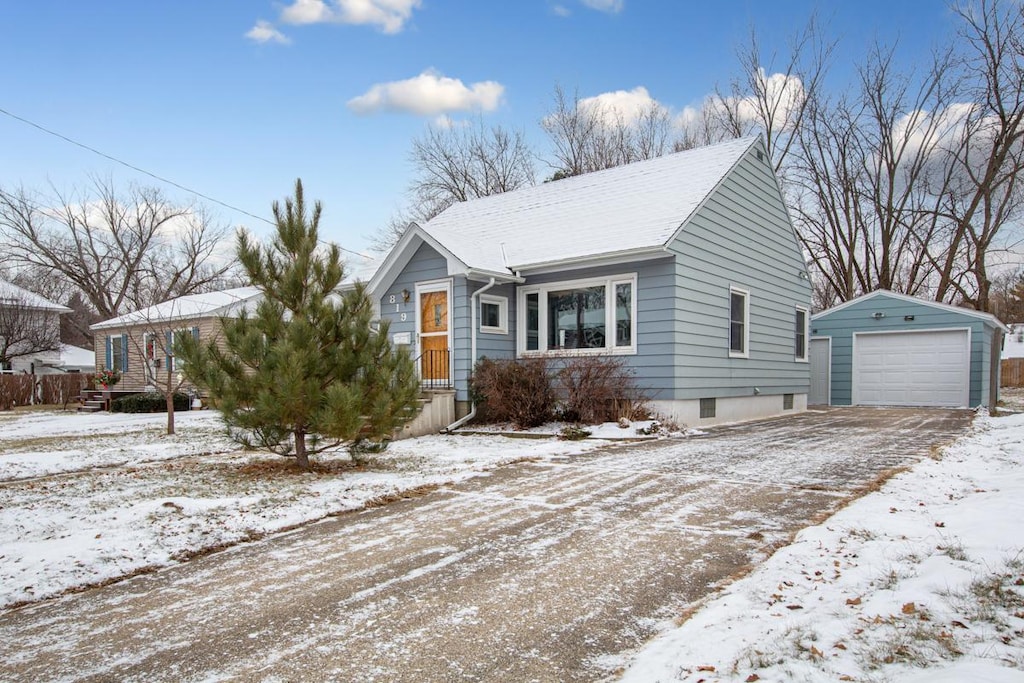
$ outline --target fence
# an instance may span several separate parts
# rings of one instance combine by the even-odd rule
[[[69,373],[49,375],[11,374],[0,374],[0,410],[9,410],[16,406],[35,404],[59,405],[64,406],[78,398],[82,390],[91,387],[94,375],[83,373]]]
[[[1003,387],[1024,387],[1024,358],[1012,358],[1001,360],[1001,376],[1000,385]]]

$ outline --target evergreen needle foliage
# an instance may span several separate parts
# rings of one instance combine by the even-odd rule
[[[277,234],[266,247],[240,231],[237,238],[237,256],[253,284],[264,293],[254,313],[246,311],[236,318],[222,318],[223,340],[199,343],[184,334],[175,352],[185,360],[184,371],[191,381],[206,391],[212,404],[221,410],[233,437],[240,443],[296,458],[299,466],[308,470],[309,456],[347,442],[384,441],[417,413],[419,387],[414,365],[406,349],[391,347],[386,320],[372,330],[373,306],[363,285],[338,292],[344,274],[338,246],[319,247],[318,227],[322,207],[318,201],[308,217],[301,182],[297,180],[294,197],[273,205]]]

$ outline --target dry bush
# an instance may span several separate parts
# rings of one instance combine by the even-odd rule
[[[476,365],[471,381],[471,391],[481,410],[483,419],[499,422],[511,422],[518,430],[538,426],[551,419],[555,401],[545,359],[496,360],[483,358]]]
[[[596,355],[575,357],[567,360],[557,374],[562,417],[567,421],[591,424],[614,421],[624,417],[631,420],[645,418],[647,414],[645,402],[636,385],[633,372],[620,357]]]

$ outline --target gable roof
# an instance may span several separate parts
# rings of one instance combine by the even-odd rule
[[[59,313],[69,313],[72,309],[49,300],[35,293],[14,284],[6,280],[0,279],[0,305],[15,303],[35,309],[51,311]]]
[[[761,143],[759,137],[748,137],[590,173],[478,199],[457,203],[423,225],[413,224],[402,238],[416,235],[442,253],[452,263],[465,270],[499,274],[567,262],[601,258],[610,255],[636,255],[663,249],[753,145]],[[389,270],[391,263],[399,258],[396,253],[407,247],[411,239],[402,239],[389,253],[377,276]]]
[[[916,304],[980,319],[1006,332],[1011,331],[1008,327],[991,314],[948,304],[919,298],[883,289],[879,289],[842,303],[819,313],[812,315],[812,320],[818,320],[856,305],[878,298],[889,298],[907,303]]]
[[[262,295],[257,287],[241,287],[226,290],[183,296],[91,325],[89,329],[96,330],[116,328],[153,322],[168,322],[185,319],[227,315],[250,302],[254,303]]]

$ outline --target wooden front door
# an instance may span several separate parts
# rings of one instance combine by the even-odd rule
[[[444,291],[420,292],[419,321],[420,349],[421,357],[421,378],[426,382],[448,382],[450,370],[448,292]]]

